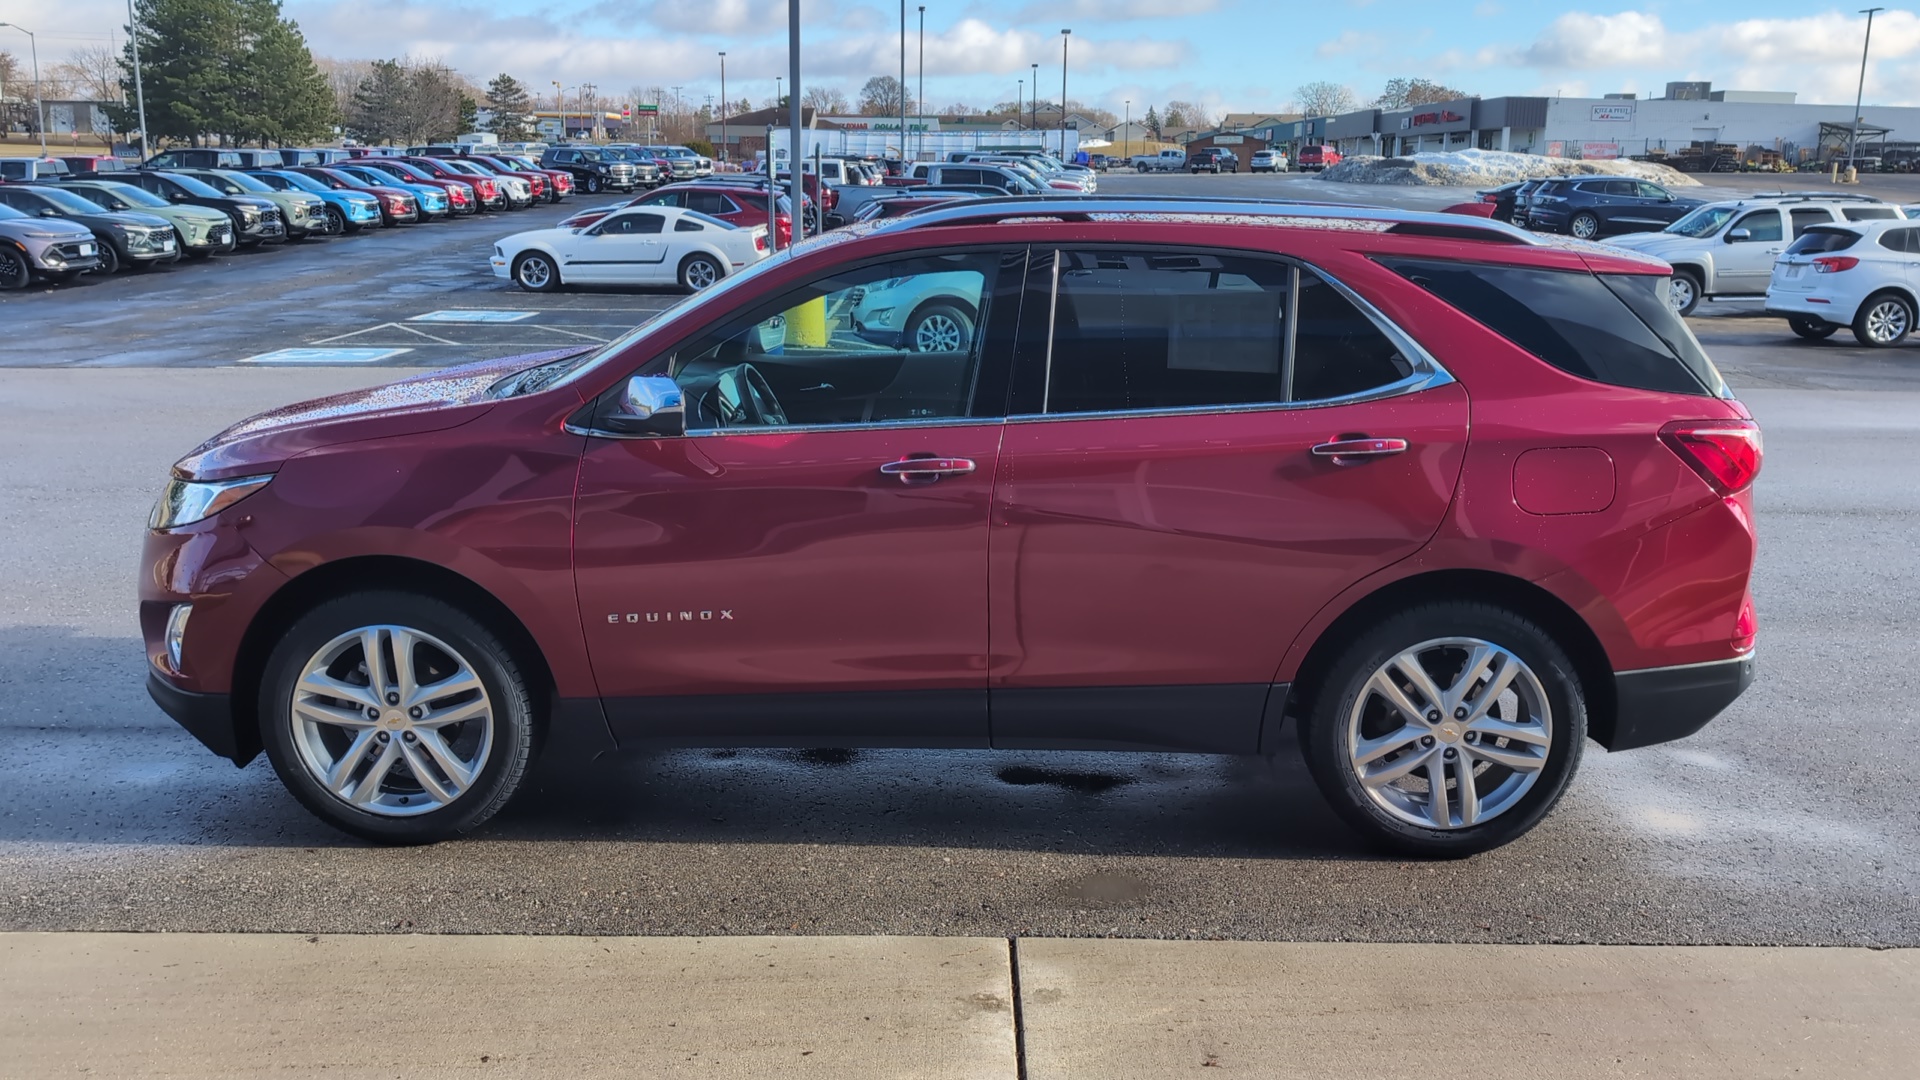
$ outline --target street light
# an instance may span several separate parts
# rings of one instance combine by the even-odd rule
[[[904,163],[907,159],[907,100],[905,78],[905,32],[906,28],[905,11],[906,7],[905,0],[900,1],[900,64],[899,68],[900,140],[899,155],[904,167]]]
[[[1062,88],[1060,142],[1060,157],[1063,162],[1067,159],[1066,141],[1067,123],[1067,76],[1068,44],[1072,30],[1063,28],[1061,32],[1062,38]]]
[[[559,81],[551,81],[556,90],[556,105],[561,114],[560,120],[561,126],[560,139],[565,140],[568,134],[567,113],[565,108],[564,95],[567,89],[575,89],[570,87],[563,87]]]
[[[1121,156],[1123,161],[1129,158],[1130,142],[1130,99],[1126,99],[1124,103],[1125,112],[1122,130],[1123,134],[1123,151]]]
[[[1871,28],[1874,14],[1885,9],[1881,6],[1861,10],[1868,17],[1863,46],[1863,52],[1859,84],[1857,90],[1855,115],[1853,119],[1853,130],[1849,145],[1848,168],[1852,171],[1856,166],[1857,143],[1861,119],[1860,113],[1863,101],[1864,83],[1871,38]]]
[[[924,45],[925,5],[919,5],[919,34],[917,71],[918,87],[916,93],[916,116],[923,118],[922,133],[917,136],[917,140],[924,140],[924,115],[925,111],[924,96]]]
[[[594,132],[599,125],[588,114],[588,96],[598,89],[592,84],[582,84],[577,88],[580,92],[580,102],[582,107],[583,121],[586,125],[588,139],[594,138]]]
[[[47,157],[44,104],[41,92],[41,84],[37,66],[37,39],[34,33],[16,24],[0,22],[0,27],[11,27],[19,30],[29,36],[34,76],[36,106],[41,156]]]
[[[728,127],[727,122],[728,106],[726,92],[725,59],[727,54],[721,50],[718,54],[720,63],[721,97],[721,138],[720,157],[723,163],[728,161],[727,146]]]
[[[1030,115],[1029,129],[1037,130],[1037,120],[1038,66],[1037,62],[1032,64],[1032,78],[1030,84],[1035,90],[1029,101]]]
[[[139,26],[135,16],[132,0],[128,0],[129,25],[136,89],[141,146],[141,157],[144,161],[149,155],[148,138],[138,41]]]
[[[1019,128],[1019,120],[1026,112],[1024,88],[1025,82],[1024,77],[1017,81],[1016,110],[1015,114],[1016,128]]]

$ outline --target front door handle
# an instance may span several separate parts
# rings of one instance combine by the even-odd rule
[[[1345,437],[1313,446],[1311,450],[1313,455],[1330,459],[1334,465],[1352,465],[1362,463],[1372,458],[1404,453],[1410,447],[1406,439],[1397,438]]]
[[[950,457],[910,457],[883,464],[878,469],[884,475],[895,476],[904,484],[925,484],[935,482],[944,476],[969,474],[976,470],[976,463],[970,459]]]

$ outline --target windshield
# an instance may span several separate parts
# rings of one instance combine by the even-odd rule
[[[394,161],[386,161],[377,166],[369,166],[391,175],[402,176],[413,179],[426,179],[431,177],[426,171],[406,162]]]
[[[209,185],[194,177],[177,173],[167,174],[168,178],[189,194],[200,197],[220,197],[222,193]]]
[[[1708,206],[1694,210],[1666,228],[1665,232],[1691,238],[1703,238],[1716,234],[1736,212],[1738,208]]]
[[[95,214],[105,212],[105,208],[70,191],[51,187],[42,187],[37,189],[43,196],[68,213]]]
[[[300,190],[312,193],[324,193],[330,190],[326,186],[303,174],[276,171],[274,175]]]
[[[730,223],[701,212],[688,210],[681,217],[694,219],[707,224],[727,229],[732,229],[736,227]]]
[[[242,173],[230,173],[220,173],[221,179],[229,181],[240,190],[253,193],[263,193],[272,192],[272,188],[253,177]]]
[[[349,187],[364,189],[376,186],[370,183],[357,174],[341,168],[328,169],[330,175],[338,179]]]
[[[100,190],[134,206],[164,208],[170,205],[165,199],[143,189],[127,183],[112,183],[98,185]]]
[[[26,218],[31,216],[4,204],[0,204],[0,220],[12,220]]]
[[[454,171],[475,175],[484,176],[491,175],[488,171],[470,162],[462,161],[444,160],[443,164]]]

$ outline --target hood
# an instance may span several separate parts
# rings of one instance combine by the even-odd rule
[[[1619,248],[1652,255],[1658,255],[1677,250],[1695,250],[1707,242],[1701,239],[1662,232],[1649,232],[1612,237],[1602,241],[1603,246]]]
[[[92,238],[93,234],[91,229],[75,221],[57,218],[31,218],[0,221],[0,232],[10,236],[23,236],[41,239],[68,240],[82,238]]]
[[[231,220],[225,212],[211,208],[194,206],[186,204],[172,204],[166,212],[183,220],[211,226],[226,223]],[[144,209],[140,212],[160,215],[159,209]]]
[[[103,215],[97,215],[116,224],[127,225],[136,225],[148,228],[171,228],[171,222],[160,216],[146,211],[118,211]]]
[[[547,361],[579,354],[594,345],[479,361],[381,385],[284,406],[243,420],[207,440],[173,465],[175,475],[190,479],[221,479],[276,471],[287,459],[321,447],[442,430],[463,424],[487,412],[495,402],[485,394],[489,387],[503,377]]]

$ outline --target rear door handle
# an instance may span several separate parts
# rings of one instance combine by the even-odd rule
[[[899,478],[904,484],[923,484],[935,482],[944,476],[969,474],[976,470],[976,463],[970,459],[950,457],[919,457],[905,458],[883,464],[878,468],[882,474]]]
[[[1313,446],[1311,450],[1313,455],[1330,459],[1336,465],[1358,464],[1372,458],[1404,453],[1409,447],[1407,440],[1399,438],[1377,438],[1357,437],[1338,439]]]

